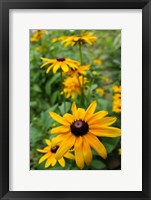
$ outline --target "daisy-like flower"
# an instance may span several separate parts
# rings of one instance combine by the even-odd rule
[[[45,31],[46,30],[37,30],[37,32],[36,30],[30,39],[30,42],[37,42],[44,37]]]
[[[65,58],[61,57],[56,59],[52,59],[40,57],[42,58],[40,59],[46,62],[42,64],[41,67],[42,68],[48,65],[48,67],[46,71],[46,73],[50,73],[49,72],[53,67],[53,73],[56,73],[59,68],[60,68],[65,72],[69,71],[69,69],[73,69],[73,70],[77,69],[80,64],[78,61],[69,59],[70,58]]]
[[[89,70],[90,69],[90,65],[86,65],[84,66],[80,66],[76,69],[70,69],[69,71],[65,72],[66,75],[73,76],[86,75],[86,70]]]
[[[70,98],[75,98],[76,94],[81,95],[81,86],[82,86],[87,82],[87,78],[82,79],[84,78],[81,76],[78,77],[74,76],[72,77],[67,77],[64,81],[63,83],[64,87],[63,91],[60,93],[62,94],[64,93],[66,97],[67,98],[72,97]]]
[[[84,167],[84,162],[88,165],[91,163],[92,159],[92,153],[91,148],[93,148],[102,158],[106,159],[107,155],[107,153],[106,149],[102,143],[97,137],[97,136],[102,137],[117,137],[121,136],[120,129],[114,127],[110,127],[110,125],[114,123],[117,119],[114,117],[104,117],[109,113],[106,111],[101,111],[94,113],[97,105],[95,100],[93,101],[86,110],[82,108],[77,108],[75,102],[73,103],[72,108],[72,114],[67,113],[62,116],[64,117],[62,117],[57,114],[53,112],[48,113],[50,114],[50,115],[53,119],[61,124],[61,126],[54,128],[49,132],[52,134],[60,134],[55,138],[57,142],[62,141],[62,143],[58,149],[55,156],[58,161],[71,147],[74,147],[75,156],[75,160],[78,167],[81,169]]]
[[[39,164],[45,161],[46,159],[45,168],[47,168],[51,165],[52,167],[56,165],[57,161],[55,157],[55,155],[59,147],[58,143],[57,145],[53,145],[53,141],[46,139],[45,141],[47,145],[44,149],[37,149],[38,152],[43,153],[45,154],[40,158],[39,163]],[[61,167],[65,167],[65,161],[64,157],[70,159],[74,160],[72,159],[74,159],[74,155],[67,151],[64,155],[62,155],[58,161],[61,166]]]
[[[115,93],[119,92],[120,94],[121,90],[121,86],[116,85],[112,87],[112,89]]]
[[[57,38],[56,38],[52,41],[55,42],[59,40],[63,41],[60,43],[64,44],[65,47],[70,46],[68,45],[74,46],[78,43],[81,45],[86,43],[90,45],[92,45],[96,40],[97,39],[96,36],[95,36],[92,34],[81,34],[81,35],[65,36]]]

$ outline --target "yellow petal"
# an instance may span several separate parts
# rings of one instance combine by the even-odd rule
[[[62,62],[61,67],[64,72],[66,72],[70,69],[69,68],[64,62],[63,64]]]
[[[74,118],[73,115],[72,115],[68,113],[66,113],[66,115],[65,113],[63,117],[70,123],[70,124],[74,122]]]
[[[92,128],[96,129],[100,129],[100,128],[108,126],[114,123],[117,119],[116,117],[105,117],[107,118],[103,118],[99,120],[98,120],[92,124],[89,124],[89,128],[92,129],[90,128],[94,129]]]
[[[45,141],[47,145],[51,147],[51,141],[47,139]]]
[[[88,120],[93,114],[96,108],[96,101],[93,101],[89,106],[86,111],[85,114],[84,120],[87,122]]]
[[[90,117],[87,121],[89,124],[92,124],[99,120],[108,114],[108,112],[106,111],[101,111],[97,112]]]
[[[46,73],[48,74],[51,69],[53,68],[54,64],[53,64],[47,68]]]
[[[46,153],[50,151],[50,147],[46,147],[43,149],[36,149],[37,151],[42,153]]]
[[[53,119],[61,124],[66,125],[70,125],[68,121],[64,118],[53,112],[49,112],[50,115]]]
[[[45,168],[48,168],[51,164],[52,160],[52,156],[49,158],[48,158],[45,164]]]
[[[75,154],[75,159],[77,166],[81,169],[85,168],[84,167],[84,161],[82,149],[82,137],[80,136],[76,138],[76,141],[74,146]]]
[[[117,128],[113,127],[103,127],[99,129],[91,129],[90,132],[97,136],[108,137],[117,137],[121,136],[121,130]]]
[[[70,127],[68,126],[61,126],[51,129],[50,133],[51,131],[51,134],[56,134],[65,133],[70,131]]]
[[[90,133],[89,133],[86,135],[84,136],[86,137],[88,142],[93,149],[103,158],[106,159],[107,155],[107,152],[104,146],[97,137],[93,135]]]
[[[74,120],[77,120],[78,118],[78,113],[77,109],[76,104],[77,103],[73,102],[72,107],[71,109],[74,117]]]
[[[61,134],[56,137],[55,136],[52,140],[52,146],[54,146],[61,142],[66,140],[71,134],[72,133],[63,133],[65,134]]]
[[[69,152],[67,152],[64,156],[64,157],[69,159],[74,160],[74,155]]]
[[[85,110],[81,108],[78,108],[78,119],[84,120],[83,119],[85,115]]]
[[[51,162],[52,167],[56,165],[57,161],[54,156],[52,159],[52,164]]]
[[[58,149],[56,153],[55,157],[57,160],[61,159],[68,150],[70,150],[73,145],[74,145],[75,141],[75,136],[74,135],[70,135],[61,145]]]
[[[65,167],[65,162],[64,158],[62,158],[58,160],[59,164],[63,167]]]
[[[60,68],[61,62],[56,62],[56,63],[53,68],[53,73],[57,73],[55,72]]]
[[[39,67],[42,68],[47,65],[52,63],[48,62],[50,61],[44,63]]]
[[[91,163],[92,159],[92,152],[89,144],[86,138],[87,137],[83,137],[83,156],[86,164],[89,165]]]
[[[49,156],[50,158],[51,153],[50,152],[46,154],[40,158],[39,163],[39,164],[46,160]]]

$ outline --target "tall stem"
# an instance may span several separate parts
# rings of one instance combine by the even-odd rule
[[[63,80],[62,71],[60,69],[61,82],[61,89],[63,93],[63,97],[64,109],[65,114],[66,112],[66,107],[65,98],[65,94],[63,88]]]
[[[84,104],[84,75],[82,75],[82,84],[80,84],[81,88],[81,104]],[[81,66],[83,63],[82,54],[82,50],[81,45],[79,40],[79,51]]]

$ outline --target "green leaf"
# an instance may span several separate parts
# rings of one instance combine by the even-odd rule
[[[96,169],[105,169],[106,167],[106,165],[100,160],[93,160],[91,164],[90,165],[91,168]]]
[[[34,84],[33,86],[33,90],[37,92],[42,92],[40,88],[37,84]]]
[[[103,143],[106,148],[108,153],[111,153],[116,147],[120,140],[120,137],[116,137],[118,138],[101,138],[102,143]]]
[[[61,114],[63,115],[67,112],[68,112],[71,106],[71,103],[69,102],[64,102],[66,103],[62,103],[59,107]]]

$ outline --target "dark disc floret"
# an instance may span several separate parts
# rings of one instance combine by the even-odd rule
[[[65,61],[65,58],[61,57],[57,58],[57,61]]]
[[[77,136],[81,136],[86,134],[88,132],[89,128],[88,124],[84,121],[80,120],[76,120],[75,122],[71,124],[70,128],[72,133]]]
[[[56,153],[57,149],[58,151],[59,146],[57,145],[53,147],[52,146],[51,151],[52,153]]]

